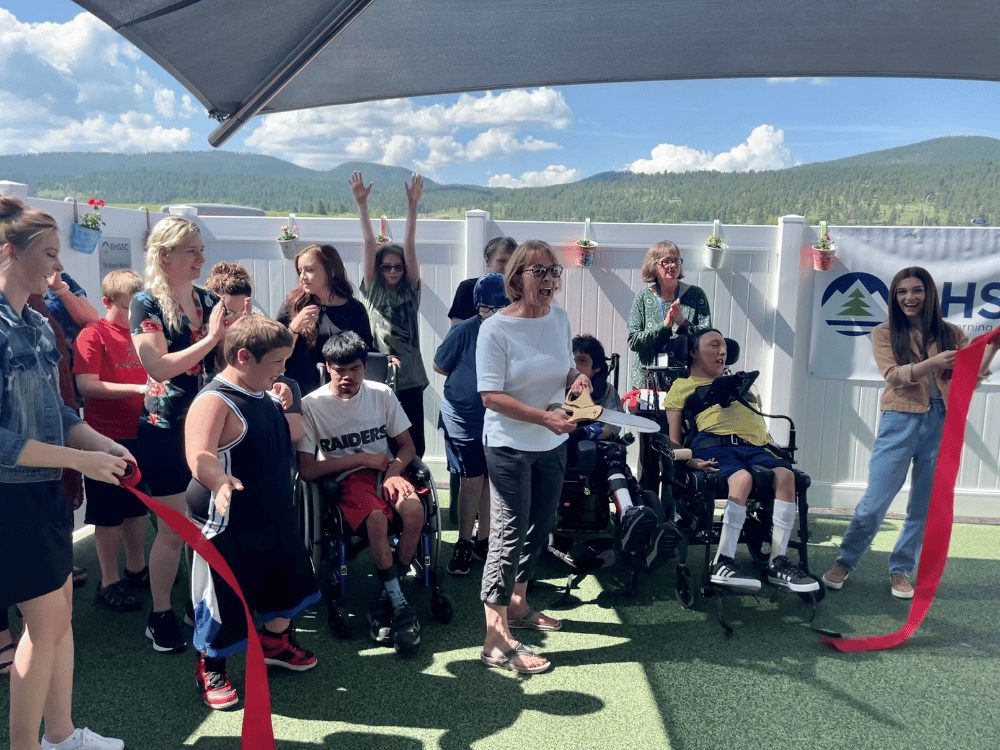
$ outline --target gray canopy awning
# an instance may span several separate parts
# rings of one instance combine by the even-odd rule
[[[998,80],[1000,76],[1000,3],[980,0],[527,0],[76,0],[172,73],[222,123],[209,140],[219,146],[253,115],[362,101],[462,91],[545,85],[667,79],[784,76],[900,76]]]

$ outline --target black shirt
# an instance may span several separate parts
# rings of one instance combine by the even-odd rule
[[[479,279],[478,277],[465,280],[461,282],[456,291],[451,308],[448,313],[448,319],[455,319],[466,320],[474,316],[477,312],[474,302],[474,288]]]

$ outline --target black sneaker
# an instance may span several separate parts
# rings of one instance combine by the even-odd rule
[[[147,621],[147,626],[145,632],[146,637],[152,640],[154,650],[161,653],[182,653],[186,648],[186,643],[180,632],[180,627],[177,619],[172,609],[161,613],[151,611]]]
[[[420,624],[413,609],[407,602],[402,605],[394,610],[391,627],[392,631],[392,640],[395,650],[400,653],[405,653],[413,650],[421,644],[420,631]]]
[[[760,591],[761,583],[759,579],[746,575],[736,567],[733,559],[725,556],[720,556],[712,569],[710,581],[715,584],[728,587],[754,591]]]
[[[649,545],[650,538],[656,528],[657,518],[653,509],[646,506],[631,506],[622,514],[619,529],[621,547],[624,552],[631,555],[644,555]]]
[[[368,620],[370,627],[370,636],[375,643],[382,646],[391,646],[393,641],[391,625],[393,613],[391,605],[387,595],[383,591],[378,599],[370,605],[368,615]]]
[[[485,561],[487,557],[489,547],[489,543],[488,539],[477,539],[473,546],[473,556],[480,561]]]
[[[676,550],[683,538],[683,534],[673,522],[665,521],[658,524],[645,553],[645,561],[647,568],[651,570],[667,562],[674,557]]]
[[[447,567],[449,573],[456,576],[464,576],[470,573],[474,545],[470,540],[459,539],[454,548],[453,555]]]
[[[798,593],[814,592],[819,590],[819,582],[803,573],[798,566],[794,565],[787,556],[777,556],[770,563],[768,567],[768,579],[769,583],[787,591]]]
[[[98,587],[95,594],[95,600],[103,606],[115,612],[128,612],[137,611],[143,607],[127,583],[122,579],[102,588]]]

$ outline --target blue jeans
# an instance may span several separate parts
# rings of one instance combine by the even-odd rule
[[[849,569],[855,568],[874,538],[892,501],[903,485],[911,462],[913,466],[906,519],[889,560],[889,572],[912,575],[922,543],[945,412],[942,399],[930,399],[930,411],[921,414],[883,410],[870,463],[868,488],[858,505],[841,545],[837,562]]]

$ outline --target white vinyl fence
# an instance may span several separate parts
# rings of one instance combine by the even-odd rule
[[[593,223],[590,236],[600,244],[592,268],[569,267],[572,244],[584,234],[582,223],[493,221],[485,211],[469,211],[465,220],[420,220],[416,235],[424,289],[420,314],[422,354],[428,364],[450,325],[446,315],[458,282],[483,272],[481,249],[489,238],[505,233],[519,240],[541,238],[568,257],[558,301],[568,311],[574,333],[592,333],[628,364],[626,320],[635,295],[643,286],[638,272],[645,252],[654,242],[670,238],[684,251],[686,281],[706,290],[715,326],[742,344],[741,368],[761,370],[758,386],[766,411],[791,415],[798,426],[799,466],[812,476],[811,505],[825,507],[853,508],[863,492],[879,413],[880,381],[832,380],[808,375],[814,273],[808,248],[817,233],[798,216],[784,216],[777,226],[722,226],[729,248],[721,271],[707,270],[702,263],[703,242],[713,229],[712,223],[676,225]],[[264,217],[199,217],[207,250],[206,272],[213,262],[223,259],[245,263],[255,280],[255,302],[272,316],[296,282],[293,263],[282,258],[274,238],[287,219]],[[956,499],[958,514],[999,517],[997,457],[1000,453],[1000,420],[990,421],[989,414],[1000,415],[997,387],[986,383],[974,397]],[[130,255],[132,267],[142,273],[147,216],[144,211],[104,208],[106,224],[102,247],[92,256],[69,250],[72,204],[33,198],[29,202],[54,216],[63,230],[63,264],[98,304],[103,252],[106,264],[116,253]],[[360,232],[355,219],[299,218],[301,240],[331,243],[339,249],[352,281],[360,278]],[[882,232],[900,258],[921,258],[928,237],[947,245],[949,233],[969,230],[933,228],[933,235],[909,228],[830,228],[842,246],[853,232]],[[428,369],[432,382],[425,395],[428,462],[435,466],[443,465],[444,447],[435,429],[443,379]],[[1000,229],[981,228],[975,241],[996,248]],[[0,193],[27,194],[27,186],[0,182]],[[392,236],[403,236],[403,219],[390,221]],[[781,443],[786,435],[783,422],[774,422],[773,433]],[[894,509],[905,509],[905,487]],[[153,212],[148,217],[152,224],[163,215]]]

